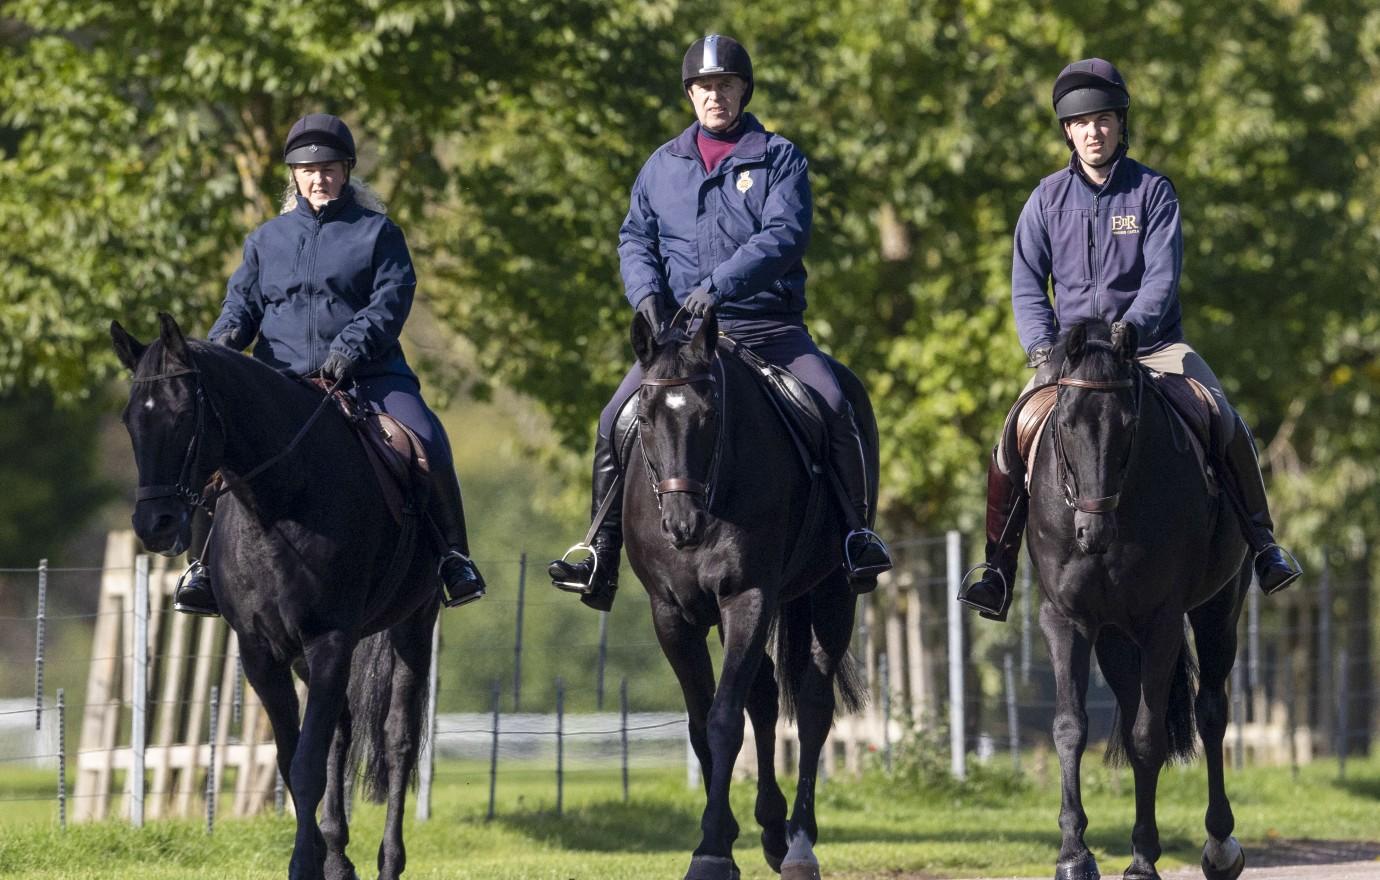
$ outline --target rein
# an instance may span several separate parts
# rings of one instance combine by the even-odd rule
[[[1136,369],[1134,377],[1100,380],[1066,376],[1061,375],[1056,382],[1059,387],[1058,395],[1062,395],[1064,387],[1099,392],[1111,392],[1134,389],[1134,405],[1136,416],[1131,428],[1131,436],[1126,455],[1121,465],[1117,485],[1123,485],[1130,463],[1140,419],[1143,394],[1144,370]],[[1065,502],[1071,508],[1083,513],[1102,514],[1114,512],[1117,508],[1122,494],[1120,488],[1110,495],[1088,498],[1081,496],[1078,492],[1072,469],[1068,463],[1061,432],[1056,423],[1054,433],[1054,442],[1061,486]],[[1087,343],[1110,349],[1111,345],[1095,340]]]
[[[711,372],[702,372],[679,377],[643,379],[640,388],[662,388],[682,386],[699,383],[709,383],[717,386],[714,395],[719,424],[707,474],[704,481],[683,477],[660,478],[646,453],[647,446],[643,445],[643,458],[659,509],[663,494],[684,493],[702,496],[707,506],[713,500],[714,480],[718,470],[723,443],[725,419],[724,415],[723,398],[726,394],[727,380],[721,360],[715,360],[719,375],[718,382]]]
[[[206,409],[210,408],[220,429],[223,442],[227,437],[224,420],[206,397],[201,371],[195,366],[131,379],[132,384],[160,381],[191,375],[195,377],[196,423],[176,483],[141,486],[136,489],[136,502],[166,497],[177,497],[190,506],[199,507],[211,512],[215,503],[222,495],[248,483],[292,453],[329,405],[334,394],[344,382],[344,376],[337,379],[293,438],[283,449],[238,478],[223,476],[223,485],[204,495],[191,488],[190,484],[199,454],[206,417]]]

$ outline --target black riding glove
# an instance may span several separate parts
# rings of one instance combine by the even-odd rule
[[[1050,358],[1052,349],[1050,345],[1046,344],[1041,344],[1032,348],[1028,354],[1027,368],[1037,369],[1047,364]]]
[[[661,311],[657,294],[652,294],[643,298],[636,306],[636,312],[644,316],[650,323],[654,330],[660,330],[662,323]]]
[[[708,284],[700,284],[685,300],[683,307],[692,317],[703,317],[718,305],[718,297],[710,288]]]
[[[337,351],[332,350],[321,367],[321,375],[333,383],[347,379],[355,370],[355,362],[347,356]]]

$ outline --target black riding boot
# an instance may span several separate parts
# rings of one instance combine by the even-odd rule
[[[458,480],[452,468],[443,467],[432,469],[429,514],[439,534],[441,558],[438,567],[438,574],[443,583],[445,592],[443,603],[446,607],[457,607],[483,598],[486,590],[485,581],[470,557],[463,506]]]
[[[1238,413],[1234,435],[1226,450],[1227,471],[1233,486],[1229,488],[1238,504],[1243,533],[1254,555],[1254,567],[1261,590],[1268,595],[1283,589],[1299,577],[1303,572],[1288,553],[1275,542],[1272,519],[1252,435]]]
[[[844,552],[845,569],[857,592],[867,592],[874,588],[876,576],[891,569],[893,565],[886,543],[869,527],[869,496],[865,461],[861,437],[850,405],[846,403],[829,429],[831,463],[847,498],[849,531],[845,537]]]
[[[177,582],[173,597],[173,606],[176,611],[193,615],[211,617],[219,616],[219,608],[212,590],[209,575],[201,560],[206,548],[211,528],[211,518],[205,509],[198,507],[192,512],[191,529],[191,542],[189,552],[189,565]]]
[[[578,562],[568,562],[564,558],[549,563],[548,572],[556,588],[580,594],[582,603],[596,610],[610,611],[616,593],[622,543],[622,482],[617,480],[619,472],[611,438],[599,435],[596,440],[592,481],[593,495],[591,519],[596,518],[601,507],[606,507],[605,515],[589,545],[576,545],[566,554],[581,549],[590,551],[588,556]],[[610,492],[616,493],[605,506],[605,501]]]
[[[978,611],[981,617],[998,621],[1005,621],[1014,595],[1014,578],[1028,511],[1021,475],[1003,473],[998,465],[995,448],[989,460],[986,512],[986,562],[977,568],[984,569],[983,576],[975,582],[961,586],[958,596],[960,602]]]

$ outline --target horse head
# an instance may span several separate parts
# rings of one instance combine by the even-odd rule
[[[192,508],[201,502],[200,492],[215,471],[224,447],[223,431],[208,430],[207,422],[216,417],[205,395],[199,371],[190,346],[173,318],[160,312],[160,338],[145,346],[115,321],[110,326],[115,351],[121,363],[133,373],[129,400],[121,416],[131,438],[139,480],[132,522],[135,531],[147,548],[167,556],[176,556],[188,549]]]
[[[631,332],[633,349],[645,374],[638,398],[638,429],[644,462],[657,500],[663,529],[677,550],[697,546],[703,539],[720,447],[723,422],[721,399],[723,378],[715,356],[718,327],[713,314],[706,316],[693,331],[678,319],[660,333],[640,312],[634,319]]]
[[[1060,484],[1067,504],[1074,509],[1075,539],[1082,553],[1103,554],[1118,535],[1115,514],[1132,458],[1140,409],[1142,372],[1135,360],[1139,344],[1135,326],[1120,321],[1111,328],[1099,321],[1076,325],[1064,335],[1055,351],[1055,362],[1060,364],[1054,424],[1054,440]]]

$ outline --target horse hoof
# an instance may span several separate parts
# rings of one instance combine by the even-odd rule
[[[739,870],[731,858],[701,855],[692,857],[691,863],[684,880],[739,880],[740,875]]]
[[[1234,837],[1229,837],[1225,843],[1218,843],[1210,838],[1205,845],[1201,865],[1206,880],[1236,880],[1243,872],[1245,863],[1244,852]],[[1215,861],[1226,861],[1230,865],[1224,868],[1216,866]]]
[[[1058,863],[1056,867],[1055,880],[1100,880],[1100,873],[1094,857],[1090,853],[1080,858]]]
[[[1123,875],[1123,880],[1161,880],[1161,877],[1153,865],[1147,868],[1133,864],[1127,868]]]
[[[782,880],[821,880],[821,875],[818,863],[800,862],[782,864],[781,874]]]
[[[776,873],[781,873],[783,860],[787,857],[788,851],[783,827],[775,832],[764,830],[761,835],[761,841],[765,859],[769,867]]]

